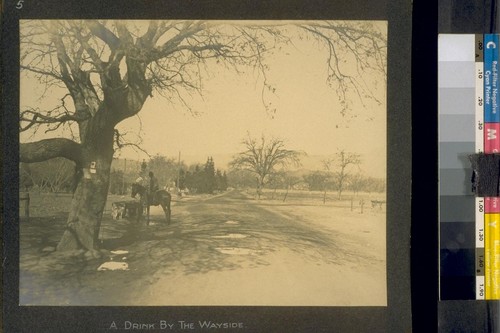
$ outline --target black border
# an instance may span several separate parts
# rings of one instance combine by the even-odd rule
[[[437,198],[438,174],[437,160],[438,156],[437,87],[438,82],[437,69],[437,57],[438,5],[444,1],[440,0],[436,3],[429,1],[414,1],[413,12],[412,47],[412,161],[412,202],[411,251],[412,307],[413,331],[418,332],[438,332],[438,327],[438,234],[438,202]]]
[[[152,0],[24,0],[22,10],[15,10],[17,0],[8,0],[3,3],[2,31],[3,109],[2,125],[3,143],[3,182],[4,288],[4,328],[6,332],[94,332],[107,331],[113,321],[120,323],[124,321],[156,322],[160,320],[215,320],[245,323],[246,329],[238,331],[265,332],[409,332],[411,328],[410,295],[410,251],[411,129],[410,81],[411,65],[411,5],[409,0],[362,0],[354,2],[337,0],[283,0],[279,1],[225,0],[172,0],[168,1]],[[18,22],[19,18],[187,18],[234,19],[376,19],[389,21],[388,86],[388,220],[387,230],[388,307],[18,307],[18,216],[18,120],[17,115],[19,95],[18,38]]]

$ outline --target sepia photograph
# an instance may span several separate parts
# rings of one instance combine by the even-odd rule
[[[19,20],[19,132],[19,304],[23,306],[209,306],[388,307],[387,210],[388,113],[387,108],[387,20],[24,20]]]

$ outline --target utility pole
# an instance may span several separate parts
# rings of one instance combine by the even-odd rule
[[[122,178],[122,193],[121,193],[122,195],[125,194],[125,182],[126,174],[127,164],[127,160],[125,157],[124,162],[124,170]]]
[[[177,183],[178,193],[180,193],[180,165],[181,157],[181,153],[179,150],[178,163],[178,168]]]

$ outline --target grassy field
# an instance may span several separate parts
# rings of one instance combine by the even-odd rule
[[[68,213],[70,208],[72,198],[72,194],[68,193],[52,193],[34,192],[30,192],[30,216],[35,217],[46,217],[57,216]],[[111,205],[113,201],[132,200],[131,196],[108,195],[107,203],[105,207],[104,216],[109,215],[111,211]],[[20,206],[20,216],[23,217],[24,210]]]
[[[275,190],[269,189],[265,189],[262,194],[260,200],[264,201],[277,202],[281,201],[285,203],[294,203],[303,205],[320,206],[326,205],[331,207],[348,208],[361,211],[361,205],[364,209],[368,209],[372,208],[371,200],[385,202],[385,193],[372,193],[360,192],[356,193],[348,192],[343,192],[340,200],[337,192],[329,192],[325,193],[321,191],[293,190],[288,191],[280,189]],[[255,189],[247,189],[246,192],[249,197],[257,199],[257,197]],[[381,206],[377,206],[378,209],[385,211],[385,203]]]

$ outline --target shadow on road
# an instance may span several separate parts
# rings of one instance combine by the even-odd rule
[[[126,303],[132,290],[140,290],[171,274],[192,275],[259,267],[269,265],[265,255],[285,249],[313,264],[357,265],[356,263],[373,261],[373,257],[342,246],[337,234],[309,226],[300,221],[260,207],[240,193],[235,192],[201,201],[178,201],[173,208],[171,225],[163,224],[163,211],[152,212],[150,225],[126,220],[115,221],[108,217],[103,218],[100,237],[102,241],[101,247],[109,251],[123,250],[126,255],[98,259],[86,258],[81,252],[68,257],[53,251],[64,230],[66,215],[40,218],[31,218],[29,222],[21,222],[20,295],[23,304],[107,304],[112,294],[114,304],[119,304],[121,296]],[[128,268],[124,271],[98,272],[97,268],[104,262],[111,260],[126,262]]]

